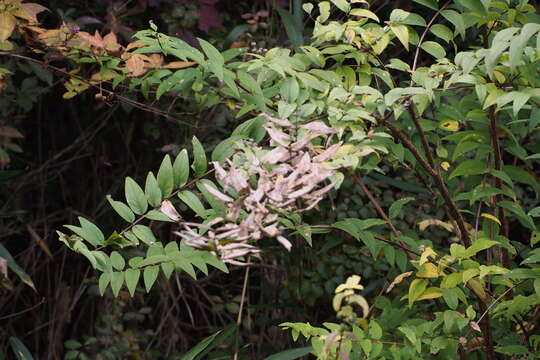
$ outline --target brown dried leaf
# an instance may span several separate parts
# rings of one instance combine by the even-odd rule
[[[314,163],[315,162],[323,162],[327,160],[333,156],[339,149],[342,144],[342,142],[338,143],[334,144],[318,155],[313,158]]]
[[[262,162],[270,164],[273,164],[287,160],[290,158],[290,152],[286,148],[282,146],[278,146],[264,155],[261,159]]]
[[[51,252],[46,243],[41,236],[39,236],[30,224],[26,224],[26,228],[31,237],[46,254],[51,258],[53,257]]]
[[[7,262],[4,258],[0,257],[0,274],[4,276],[3,277],[7,279],[8,273],[7,274],[8,269],[7,266]]]
[[[145,64],[144,60],[146,57],[140,54],[131,54],[131,56],[125,62],[127,67],[130,71],[130,76],[135,77],[139,76],[145,73],[146,72],[145,68]]]
[[[290,241],[284,237],[282,236],[277,236],[277,241],[283,246],[290,252],[292,245]]]
[[[182,218],[175,208],[173,204],[168,200],[164,200],[161,204],[160,209],[160,211],[171,219],[175,221],[178,221],[182,219]]]
[[[265,126],[266,130],[269,134],[270,138],[278,144],[284,146],[288,146],[291,140],[291,137],[283,132],[277,129],[276,129],[272,126]]]
[[[109,33],[103,37],[103,42],[105,46],[105,49],[110,53],[116,53],[120,50],[121,46],[118,42],[117,37],[114,33],[111,32]]]
[[[481,329],[478,323],[473,321],[472,320],[469,324],[470,328],[478,332],[481,332]]]
[[[149,46],[145,43],[138,40],[128,44],[126,48],[126,51],[130,51],[128,50],[139,48]]]
[[[152,54],[147,57],[148,63],[146,64],[145,65],[146,68],[160,68],[163,62],[163,56],[160,54]]]
[[[336,131],[320,121],[315,121],[299,126],[302,128],[316,133],[323,134],[332,134],[336,133]]]
[[[409,271],[401,274],[396,277],[389,286],[387,290],[386,289],[386,293],[389,293],[394,287],[400,283],[406,278],[413,274],[413,271]]]
[[[272,122],[280,126],[285,127],[290,127],[293,125],[288,120],[284,119],[280,119],[273,117],[266,113],[263,113],[262,115]]]
[[[229,197],[229,196],[224,194],[217,189],[210,185],[206,183],[204,183],[204,186],[210,194],[214,196],[217,199],[226,202],[233,202],[233,198]]]
[[[23,138],[24,136],[16,129],[12,127],[8,126],[2,126],[4,127],[0,127],[0,135],[1,137],[14,138]]]
[[[92,35],[86,32],[79,32],[78,31],[77,36],[89,45],[90,45],[97,48],[104,48],[105,46],[103,39],[100,34],[96,31],[94,35]]]
[[[195,62],[178,61],[174,61],[162,66],[162,68],[175,69],[180,69],[190,67],[198,64]]]

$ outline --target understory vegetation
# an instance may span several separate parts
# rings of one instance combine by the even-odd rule
[[[360,0],[230,1],[226,0],[106,2],[95,3],[52,1],[45,6],[20,0],[0,0],[0,224],[0,359],[264,359],[269,360],[330,359],[540,359],[540,223],[540,17],[534,0],[421,0],[392,2]]]

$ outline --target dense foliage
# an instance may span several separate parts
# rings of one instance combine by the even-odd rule
[[[367,0],[303,2],[302,8],[314,29],[308,40],[302,34],[304,25],[297,0],[291,11],[277,10],[292,47],[246,49],[234,46],[223,51],[200,37],[194,44],[161,32],[153,21],[124,44],[114,32],[92,34],[66,22],[56,29],[38,27],[36,15],[46,9],[36,4],[4,0],[0,9],[0,44],[7,59],[25,62],[40,80],[52,83],[54,73],[63,75],[64,100],[93,94],[94,100],[147,109],[150,103],[163,107],[151,111],[172,121],[170,111],[178,101],[183,111],[204,124],[200,115],[210,111],[224,112],[221,132],[207,142],[194,135],[185,148],[170,145],[156,170],[141,176],[116,176],[124,188],[106,199],[120,219],[100,227],[84,216],[78,216],[78,225],[68,225],[56,232],[63,245],[90,261],[99,293],[124,299],[140,296],[158,283],[178,285],[179,296],[170,308],[185,305],[192,318],[220,316],[227,311],[234,314],[232,321],[213,321],[215,332],[183,355],[182,359],[254,358],[289,359],[311,356],[320,359],[532,359],[540,357],[540,336],[537,317],[540,310],[540,233],[535,220],[540,216],[538,170],[540,158],[540,18],[528,1],[457,0],[439,3],[435,0],[418,0],[408,9],[374,12]],[[183,295],[182,283],[223,280],[234,269],[237,294],[200,291],[195,314]],[[66,359],[94,357],[96,337],[66,341]],[[1,128],[4,165],[8,164],[20,132],[10,123]],[[35,284],[1,244],[5,276],[8,268],[30,286]],[[37,55],[29,57],[17,52],[16,36],[31,38]],[[249,272],[267,268],[279,267],[283,278],[262,280]],[[65,67],[44,63],[39,48],[53,49]],[[283,330],[292,334],[292,350],[286,341],[273,342]],[[8,63],[1,71],[3,82],[17,75]],[[15,335],[10,340],[13,350],[28,351]],[[22,90],[32,92],[36,84],[25,78]],[[19,99],[19,89],[7,87],[6,95]],[[136,356],[156,358],[165,354],[151,353],[147,350]],[[261,329],[261,337],[249,337],[253,329]],[[112,353],[98,354],[104,358],[122,358]],[[266,296],[276,291],[272,304]]]

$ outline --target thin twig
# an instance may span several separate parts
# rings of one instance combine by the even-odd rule
[[[393,137],[401,142],[403,146],[409,150],[424,170],[433,178],[445,203],[448,208],[450,216],[452,217],[457,224],[459,231],[460,240],[464,246],[469,247],[471,244],[467,231],[464,220],[459,211],[456,204],[453,200],[439,171],[431,167],[429,163],[427,162],[408,138],[399,128],[388,122],[389,115],[379,121],[381,124],[386,126],[390,131]]]
[[[247,266],[246,268],[243,285],[241,299],[238,315],[236,323],[238,327],[241,325],[242,319],[242,314],[245,301],[246,294],[249,275],[250,266]],[[238,360],[238,356],[239,348],[238,339],[237,339],[235,352],[234,356],[234,360]],[[249,258],[248,261],[249,263]]]
[[[370,201],[374,206],[379,216],[384,220],[385,220],[392,232],[395,236],[399,236],[400,234],[398,230],[395,227],[391,220],[387,215],[373,195],[369,190],[361,179],[351,172],[350,174],[353,180],[361,189],[363,193],[367,196]]]
[[[416,69],[420,50],[425,37],[432,26],[434,22],[443,10],[451,4],[452,0],[449,0],[435,13],[426,26],[426,27],[421,35],[417,46],[416,49],[413,61],[412,69],[413,73]]]

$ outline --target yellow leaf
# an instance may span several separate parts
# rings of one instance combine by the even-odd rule
[[[503,226],[502,225],[499,219],[496,217],[488,213],[482,213],[481,216],[495,222],[501,226]]]
[[[436,219],[427,219],[420,222],[419,223],[419,231],[423,231],[428,227],[433,225],[442,227],[446,230],[450,232],[454,231],[454,228],[452,224]]]
[[[386,289],[386,293],[389,293],[394,287],[400,283],[406,278],[413,274],[413,271],[409,271],[401,274],[396,277],[389,286],[387,290]]]
[[[236,107],[236,103],[235,101],[231,99],[227,99],[226,101],[227,107],[231,110],[235,109]]]
[[[435,265],[431,263],[426,263],[422,265],[422,269],[421,270],[417,272],[416,276],[420,278],[437,278],[441,275],[439,271]]]
[[[459,130],[460,128],[459,122],[455,120],[448,119],[440,122],[439,123],[439,128],[449,131],[455,132]]]
[[[11,13],[3,12],[1,13],[0,14],[0,42],[2,42],[8,39],[12,33],[15,27],[16,23],[16,19]]]
[[[349,44],[354,42],[356,34],[354,30],[350,29],[347,29],[344,33],[344,35],[346,39]]]
[[[445,161],[446,162],[442,162],[441,165],[442,169],[443,167],[443,170],[448,171],[448,170],[451,166],[450,163]]]
[[[494,71],[493,73],[498,82],[502,84],[503,83],[505,83],[506,79],[506,78],[502,73],[498,71]]]
[[[429,257],[434,258],[438,255],[436,253],[432,248],[428,247],[423,251],[423,252],[420,257],[419,264],[422,265],[429,261],[428,260]]]
[[[486,304],[490,304],[491,300],[490,296],[486,293],[483,287],[479,281],[475,279],[472,279],[467,282],[467,286],[475,293],[480,300]]]
[[[368,10],[359,8],[354,8],[356,9],[352,9],[349,14],[352,16],[356,16],[369,18],[378,22],[380,22],[380,21],[377,15],[374,13]]]
[[[439,298],[439,297],[443,296],[442,292],[437,288],[427,288],[422,295],[416,299],[417,301],[424,300]]]

